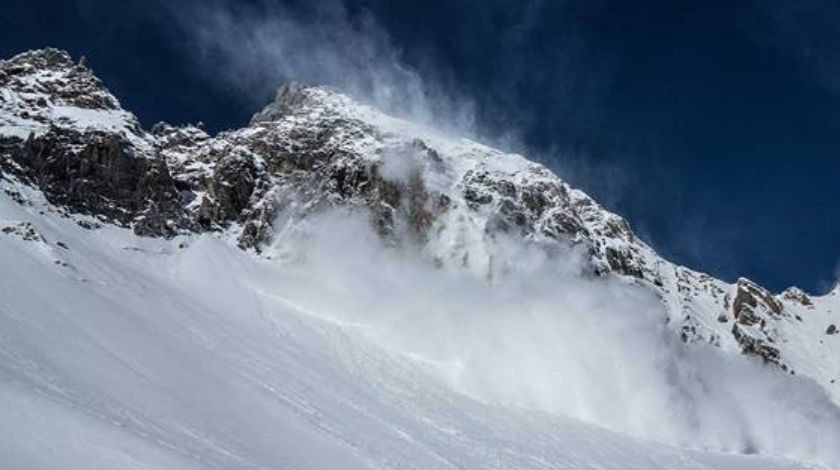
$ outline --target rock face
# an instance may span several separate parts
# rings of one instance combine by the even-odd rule
[[[235,238],[241,248],[259,252],[284,227],[275,224],[281,212],[289,225],[325,208],[339,206],[358,208],[368,213],[373,227],[390,244],[414,243],[441,267],[468,270],[490,278],[503,272],[510,261],[497,246],[502,237],[512,237],[540,246],[570,246],[586,256],[581,276],[615,276],[649,290],[662,300],[670,327],[687,343],[705,343],[756,357],[783,370],[812,377],[838,397],[840,392],[831,388],[840,374],[840,342],[826,339],[835,336],[840,294],[813,297],[794,287],[777,296],[743,278],[732,284],[666,261],[634,234],[626,220],[604,209],[584,193],[569,186],[542,165],[463,139],[459,139],[382,114],[329,89],[291,84],[279,89],[276,100],[254,116],[247,127],[211,136],[198,127],[158,124],[146,133],[85,65],[76,64],[65,52],[49,49],[26,53],[0,63],[0,170],[6,195],[13,197],[15,185],[25,184],[39,188],[52,204],[71,213],[94,215],[102,221],[132,228],[139,235],[170,237],[178,234],[211,231]],[[827,365],[824,357],[838,358]]]
[[[199,222],[208,227],[217,224],[222,224],[230,220],[238,220],[243,211],[250,206],[250,198],[254,191],[257,177],[257,169],[253,160],[246,157],[230,156],[225,156],[218,163],[206,187],[206,193],[198,210],[197,214]]]
[[[105,220],[134,228],[138,234],[168,236],[190,226],[166,164],[146,137],[135,118],[120,108],[119,103],[85,65],[76,65],[66,53],[52,49],[23,54],[0,64],[0,116],[0,149],[5,168],[22,180],[39,187],[45,194],[50,202],[74,212],[98,216]]]
[[[189,225],[167,166],[161,158],[138,158],[131,154],[123,140],[112,134],[97,132],[80,133],[52,128],[43,135],[30,137],[20,145],[11,145],[7,154],[21,169],[20,176],[41,188],[50,202],[75,212],[99,216],[121,225],[133,226],[137,234],[168,236]]]
[[[732,310],[734,321],[732,328],[733,337],[740,343],[744,353],[757,355],[767,362],[778,364],[780,359],[778,349],[775,345],[777,333],[773,327],[784,313],[783,305],[764,289],[748,280],[741,278],[736,284]],[[787,366],[781,365],[786,371]]]

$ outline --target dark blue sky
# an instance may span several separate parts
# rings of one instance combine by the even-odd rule
[[[254,19],[289,14],[300,27],[332,28],[335,20],[371,33],[403,64],[449,91],[472,100],[480,128],[490,135],[515,131],[529,152],[611,209],[627,217],[642,236],[672,260],[731,280],[742,274],[777,290],[795,284],[813,291],[824,290],[836,276],[840,250],[840,3],[820,0],[636,1],[599,0],[507,2],[491,0],[405,1],[347,0],[339,18],[318,19],[339,4],[334,0],[312,8],[313,2],[231,2],[221,1],[189,2],[78,0],[5,0],[0,13],[0,53],[4,58],[33,47],[56,46],[86,57],[104,82],[147,127],[160,120],[178,123],[203,121],[210,130],[238,127],[270,96],[280,76],[253,80],[249,71],[217,57],[219,45],[198,48],[192,23],[202,23],[204,35],[215,35],[212,9],[221,9],[234,30],[253,27]],[[218,40],[234,51],[243,35],[219,32]],[[338,54],[355,55],[353,48],[338,50]]]

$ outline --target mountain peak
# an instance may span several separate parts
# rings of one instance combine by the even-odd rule
[[[85,64],[83,60],[75,63],[67,51],[51,48],[25,52],[0,63],[0,85],[16,92],[26,100],[35,102],[42,107],[50,103],[86,109],[115,110],[120,107],[119,101],[106,89],[102,83]]]
[[[22,140],[45,134],[52,129],[72,130],[77,133],[98,132],[118,133],[138,150],[148,153],[152,149],[142,137],[143,133],[136,117],[122,109],[118,100],[108,91],[100,80],[82,61],[76,63],[66,51],[52,48],[24,52],[8,60],[0,61],[0,130],[0,136]]]
[[[76,65],[71,56],[67,51],[55,48],[47,47],[47,48],[31,50],[17,55],[3,62],[20,66],[29,66],[43,70],[52,70],[72,67]]]
[[[288,114],[302,103],[306,99],[307,95],[304,91],[309,88],[297,82],[291,81],[278,88],[274,101],[268,105],[262,110],[254,115],[251,120],[251,124],[276,120]]]

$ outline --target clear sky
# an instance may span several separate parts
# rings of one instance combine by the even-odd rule
[[[5,0],[0,8],[0,52],[4,58],[27,49],[52,45],[86,57],[99,76],[147,128],[161,119],[176,123],[203,121],[210,131],[240,126],[271,97],[274,88],[287,78],[359,89],[393,87],[397,96],[411,95],[417,88],[436,113],[467,108],[478,129],[543,162],[611,209],[628,218],[639,234],[671,260],[731,280],[744,275],[777,290],[793,284],[814,291],[824,290],[837,276],[840,254],[840,2],[816,0],[642,1],[595,0],[521,1],[473,0],[421,1],[355,0],[301,1]]]

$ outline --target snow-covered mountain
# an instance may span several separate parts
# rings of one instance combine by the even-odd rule
[[[175,468],[787,468],[840,464],[840,287],[821,297],[792,288],[777,295],[744,278],[733,285],[665,260],[633,233],[628,223],[535,162],[390,116],[326,88],[288,84],[246,127],[212,136],[197,127],[157,124],[148,133],[87,68],[62,51],[47,49],[25,53],[0,63],[0,384],[2,421],[20,424],[0,431],[0,453],[15,468]]]

